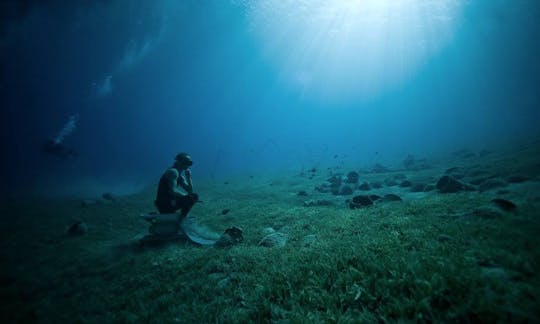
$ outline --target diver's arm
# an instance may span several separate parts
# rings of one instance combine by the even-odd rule
[[[187,192],[192,193],[193,193],[193,187],[191,175],[191,171],[188,167],[188,169],[186,169],[184,173],[185,175],[185,186],[184,188]]]
[[[180,186],[178,186],[179,175],[178,171],[174,169],[171,169],[167,171],[167,176],[169,187],[170,192],[174,194],[176,196],[182,197],[187,195],[189,193]]]

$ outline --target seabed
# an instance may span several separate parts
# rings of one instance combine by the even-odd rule
[[[203,202],[195,206],[193,212],[201,223],[220,233],[234,224],[244,230],[244,242],[226,248],[200,247],[183,240],[148,246],[139,243],[149,226],[139,215],[153,210],[154,187],[136,195],[81,205],[81,199],[47,200],[15,200],[3,202],[1,206],[2,218],[0,290],[1,302],[0,319],[2,323],[22,322],[55,323],[163,322],[167,323],[320,322],[356,323],[405,321],[426,322],[540,322],[540,213],[540,143],[524,147],[476,154],[457,152],[438,159],[430,159],[427,167],[393,170],[378,173],[353,167],[318,166],[314,172],[308,169],[277,177],[250,174],[196,185]],[[350,196],[340,196],[314,190],[334,174],[345,175],[352,170],[359,171],[360,183],[383,183],[382,188],[365,191],[357,190]],[[476,190],[442,194],[438,190],[411,192],[411,187],[385,186],[385,180],[406,178],[413,184],[435,184],[445,172],[472,186]],[[404,201],[377,203],[369,207],[350,209],[346,201],[356,195],[383,194],[398,194]],[[283,247],[267,247],[258,244],[272,229],[288,240]],[[86,235],[65,236],[65,229],[77,219],[88,225]],[[502,198],[517,204],[517,209],[508,211],[491,202],[495,198]],[[307,201],[326,200],[325,206],[305,206]],[[308,196],[297,195],[304,190]]]

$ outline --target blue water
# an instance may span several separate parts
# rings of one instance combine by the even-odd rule
[[[194,159],[193,173],[196,181],[221,181],[235,175],[277,173],[331,163],[336,154],[347,163],[360,167],[379,162],[389,165],[399,164],[406,155],[431,156],[464,148],[477,150],[538,139],[540,116],[540,2],[534,0],[462,1],[401,1],[337,1],[324,5],[325,1],[166,1],[102,1],[74,1],[61,5],[56,1],[10,1],[1,4],[1,90],[2,192],[15,196],[36,195],[87,195],[107,191],[129,194],[155,182],[179,151],[189,152]],[[44,141],[56,138],[73,115],[77,124],[60,141],[77,152],[79,156],[61,159],[41,151]]]

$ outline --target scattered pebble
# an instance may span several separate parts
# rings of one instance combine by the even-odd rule
[[[287,241],[287,236],[284,234],[279,232],[275,232],[270,234],[269,234],[262,238],[260,242],[258,244],[259,246],[268,247],[283,247],[285,246]]]
[[[441,242],[446,242],[455,240],[450,236],[445,234],[441,234],[438,236],[438,240]]]
[[[85,235],[88,231],[88,226],[82,221],[77,221],[71,225],[66,228],[65,234],[69,236],[80,236]]]
[[[496,206],[505,211],[515,211],[517,207],[517,205],[510,201],[505,199],[499,198],[496,198],[491,200],[491,202]]]
[[[304,236],[304,237],[302,241],[302,246],[305,247],[309,247],[313,245],[316,242],[317,238],[315,234],[311,234]]]
[[[113,194],[109,192],[105,193],[104,194],[103,192],[102,197],[104,200],[113,201],[115,200],[115,198]]]
[[[325,206],[332,206],[333,204],[333,202],[329,200],[307,200],[309,201],[304,201],[304,207],[308,207]]]

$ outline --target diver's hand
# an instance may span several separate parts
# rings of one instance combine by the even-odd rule
[[[189,178],[187,179],[191,178],[191,171],[189,168],[184,171],[186,178]]]
[[[195,203],[199,201],[199,197],[197,193],[191,193],[189,195],[188,193],[188,197],[193,201],[191,202]]]

